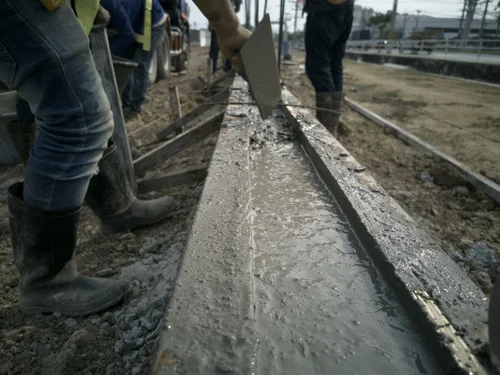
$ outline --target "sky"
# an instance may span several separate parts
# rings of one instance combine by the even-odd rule
[[[423,14],[439,17],[460,17],[463,2],[459,0],[398,0],[398,13],[403,13],[416,14],[419,9]],[[393,0],[355,0],[355,4],[365,7],[370,7],[379,12],[385,12],[392,9],[393,4]],[[191,22],[196,24],[196,28],[206,27],[207,23],[206,19],[195,5],[192,0],[188,0],[191,7]],[[285,11],[288,15],[290,19],[287,23],[290,32],[293,32],[293,20],[295,13],[295,4],[294,0],[285,0]],[[279,14],[280,0],[268,0],[268,11],[272,21],[279,21]],[[297,29],[301,30],[305,21],[305,17],[301,18],[301,10],[299,10],[298,15]],[[243,24],[245,20],[245,7],[243,3],[239,16]],[[254,5],[256,0],[251,0],[251,19],[252,25],[254,20]],[[262,18],[265,0],[259,0],[260,8],[260,18]]]

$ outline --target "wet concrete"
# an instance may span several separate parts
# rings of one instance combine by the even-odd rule
[[[294,132],[281,111],[275,110],[270,120],[262,121],[255,106],[228,105],[173,297],[168,307],[152,374],[403,374],[484,373],[460,336],[469,335],[480,344],[483,335],[472,332],[475,320],[482,317],[481,294],[463,274],[449,276],[454,269],[417,230],[408,216],[364,171],[362,167],[323,129],[316,133],[317,120],[308,121],[309,112],[298,112],[300,131]],[[229,102],[247,102],[250,94],[241,79],[237,79]],[[442,341],[447,351],[433,351]],[[442,314],[440,302],[444,308],[452,323]],[[291,100],[284,92],[283,101]]]
[[[258,342],[255,360],[257,374],[366,374],[375,372],[382,374],[437,374],[441,373],[430,357],[421,338],[390,290],[372,264],[330,193],[318,176],[297,141],[268,140],[262,148],[252,151],[250,188],[254,253],[254,274],[255,314]],[[280,134],[286,133],[283,119],[273,125]]]

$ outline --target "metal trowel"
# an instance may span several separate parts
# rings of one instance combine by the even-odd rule
[[[266,119],[271,113],[278,103],[281,97],[281,88],[279,75],[270,19],[269,14],[266,14],[255,30],[240,51],[239,51],[246,74],[246,79],[250,87],[251,92],[261,115],[262,119]]]

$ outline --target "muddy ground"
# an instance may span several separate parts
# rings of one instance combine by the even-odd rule
[[[471,277],[487,294],[500,271],[500,208],[482,192],[476,190],[448,166],[434,161],[432,157],[405,144],[391,135],[384,134],[381,128],[345,106],[342,121],[348,131],[340,131],[339,139],[358,161],[363,164],[376,179],[411,215],[417,222]],[[500,89],[434,76],[423,73],[345,61],[345,91],[347,96],[396,123],[467,165],[496,179],[500,176],[500,148],[498,143],[485,138],[499,139],[500,111],[497,106]],[[304,55],[298,51],[292,65],[287,65],[282,69],[286,85],[305,105],[315,106],[314,91],[304,72]]]
[[[80,271],[86,275],[118,278],[130,281],[131,292],[126,303],[103,314],[77,319],[62,317],[57,314],[31,317],[23,315],[17,305],[17,273],[13,264],[9,236],[5,221],[6,213],[6,189],[12,183],[22,178],[22,166],[7,167],[1,166],[0,171],[0,304],[0,375],[20,374],[25,375],[99,375],[147,374],[159,327],[162,321],[166,303],[172,291],[179,264],[202,189],[203,183],[166,189],[160,192],[150,193],[142,198],[149,199],[167,194],[176,198],[180,206],[172,217],[154,226],[123,234],[107,236],[100,234],[97,220],[87,207],[83,207],[77,250],[77,260]],[[187,74],[172,74],[167,80],[156,83],[150,89],[147,103],[141,116],[127,123],[129,133],[149,124],[148,128],[135,133],[132,137],[141,151],[154,147],[155,137],[155,133],[173,120],[169,114],[168,85],[178,85],[184,115],[204,100],[203,83],[197,76],[205,76],[207,49],[193,49]],[[214,134],[175,156],[150,174],[157,175],[209,164],[218,135]]]

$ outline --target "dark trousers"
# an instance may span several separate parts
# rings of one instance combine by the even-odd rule
[[[149,85],[149,69],[153,59],[155,57],[154,53],[162,40],[166,32],[166,25],[163,24],[152,28],[151,39],[151,47],[150,51],[144,51],[141,44],[137,43],[134,43],[135,48],[132,55],[126,56],[138,63],[138,66],[129,80],[122,96],[123,107],[131,108],[133,110],[137,112],[141,112],[142,106],[145,101],[147,92]],[[158,69],[162,69],[164,67],[158,67]]]
[[[353,19],[353,4],[350,2],[338,6],[335,10],[313,13],[309,13],[307,17],[305,32],[306,62],[306,72],[315,89],[316,93],[333,92],[338,92],[342,91],[343,85],[343,70],[342,61],[344,57],[346,45],[352,27]]]
[[[219,48],[217,38],[214,30],[212,30],[211,33],[211,40],[209,56],[212,60],[212,73],[215,74],[217,70],[217,64],[219,53]],[[226,59],[224,65],[224,71],[227,72],[231,70],[232,69],[232,65],[230,61]]]

